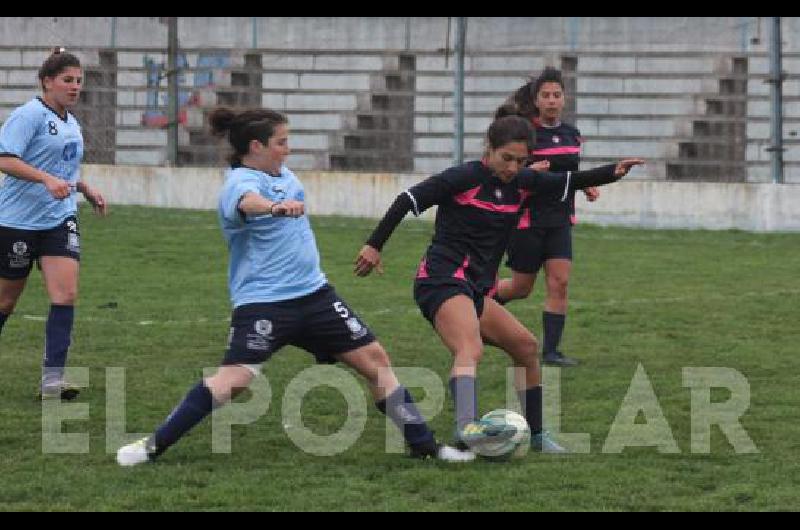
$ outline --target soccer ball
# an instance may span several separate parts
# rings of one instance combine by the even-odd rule
[[[489,442],[481,445],[477,452],[481,456],[487,459],[497,461],[503,461],[521,457],[527,454],[530,447],[530,431],[528,423],[523,416],[516,412],[505,409],[496,409],[484,415],[480,420],[498,425],[511,425],[516,427],[517,431],[515,435],[509,439],[496,442]]]

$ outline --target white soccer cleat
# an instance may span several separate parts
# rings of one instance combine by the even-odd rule
[[[147,447],[148,438],[142,438],[142,439],[122,447],[117,452],[116,458],[119,465],[128,467],[151,461],[150,454]]]
[[[447,462],[453,462],[457,463],[464,462],[472,462],[476,457],[475,453],[469,450],[461,450],[451,446],[445,445],[441,445],[438,449],[436,456],[437,459]]]

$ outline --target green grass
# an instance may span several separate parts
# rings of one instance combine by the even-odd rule
[[[202,368],[218,365],[228,336],[227,255],[213,212],[116,207],[109,219],[99,220],[84,210],[81,288],[70,365],[89,368],[90,384],[78,400],[89,405],[89,419],[65,421],[63,432],[90,434],[88,454],[42,454],[41,407],[35,397],[48,303],[36,272],[12,319],[6,324],[0,343],[0,510],[797,510],[800,484],[797,374],[799,370],[797,312],[800,295],[800,235],[694,231],[653,231],[580,225],[575,232],[575,262],[563,350],[583,360],[583,366],[561,373],[562,431],[591,434],[591,453],[557,457],[529,454],[525,459],[503,464],[484,462],[458,466],[416,461],[384,451],[385,422],[370,405],[365,432],[352,447],[336,457],[315,457],[296,448],[282,427],[280,410],[286,384],[301,370],[314,365],[309,355],[287,347],[264,368],[274,393],[269,412],[252,424],[233,428],[232,454],[212,454],[210,422],[205,422],[154,465],[121,470],[106,449],[106,367],[125,367],[127,432],[149,432],[200,377]],[[359,280],[352,275],[352,261],[374,222],[341,218],[313,218],[325,271],[341,295],[364,317],[399,366],[431,368],[446,382],[450,357],[412,301],[411,279],[431,234],[431,224],[405,221],[385,249],[385,275]],[[682,385],[682,368],[710,366],[737,369],[750,382],[751,404],[741,421],[760,453],[739,455],[717,427],[712,430],[711,454],[691,453],[691,392]],[[660,455],[655,448],[628,448],[621,454],[604,454],[601,450],[639,363],[645,369],[681,453]],[[346,403],[335,391],[322,387],[309,393],[302,407],[306,424],[320,435],[334,432],[343,424]],[[480,368],[481,410],[504,406],[506,356],[490,348]],[[543,291],[538,285],[533,298],[508,306],[539,335]],[[445,439],[452,430],[450,401],[430,423]],[[727,391],[713,391],[713,400],[726,401]]]

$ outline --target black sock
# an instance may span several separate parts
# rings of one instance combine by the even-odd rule
[[[6,321],[10,315],[5,314],[1,312],[0,313],[0,334]]]
[[[458,377],[451,377],[449,384],[455,405],[456,426],[458,434],[462,431],[465,425],[477,419],[477,378],[468,376],[460,376]]]
[[[565,324],[566,315],[544,311],[542,317],[544,336],[544,344],[543,353],[551,353],[557,351]]]
[[[411,449],[435,452],[436,445],[434,436],[415,404],[413,398],[405,387],[401,385],[390,395],[383,400],[376,402],[376,407],[383,413],[390,417],[400,430]]]
[[[74,306],[53,304],[50,308],[46,328],[45,354],[43,361],[43,386],[60,383],[63,379],[67,356],[70,345],[74,318]]]
[[[165,421],[154,433],[153,444],[155,451],[154,456],[158,456],[177,441],[190,430],[212,412],[214,405],[214,401],[210,391],[202,380],[190,390],[179,405],[172,411]]]
[[[524,415],[529,425],[532,434],[539,434],[543,429],[542,424],[543,410],[542,389],[541,385],[533,387],[517,393],[523,409]]]

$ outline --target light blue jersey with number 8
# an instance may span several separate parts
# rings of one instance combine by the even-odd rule
[[[0,129],[0,156],[15,156],[30,165],[68,182],[73,188],[73,194],[62,200],[54,198],[43,184],[31,182],[8,174],[0,186],[0,226],[28,230],[41,230],[53,228],[61,224],[68,217],[76,214],[77,208],[74,187],[80,179],[80,166],[84,150],[83,139],[80,126],[74,116],[67,111],[65,120],[39,98],[35,98],[14,111]]]

